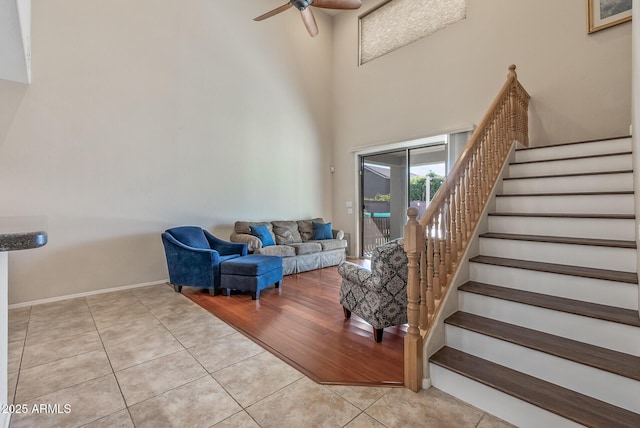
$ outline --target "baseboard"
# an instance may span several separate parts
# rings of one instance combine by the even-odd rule
[[[37,305],[54,302],[95,295],[130,289],[139,288],[147,286],[163,284],[168,283],[168,279],[163,279],[165,280],[154,281],[110,288],[86,292],[78,293],[74,294],[49,298],[14,304],[10,304],[7,308],[12,309]]]
[[[422,383],[422,389],[426,390],[430,388],[432,385],[431,378],[429,377],[425,378],[423,378]]]

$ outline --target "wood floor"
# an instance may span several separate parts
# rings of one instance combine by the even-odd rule
[[[385,386],[403,386],[403,340],[407,326],[391,327],[385,329],[382,343],[376,343],[373,339],[372,327],[353,314],[351,320],[345,320],[342,307],[339,303],[339,291],[341,279],[335,266],[300,274],[285,276],[280,290],[272,286],[260,292],[260,300],[252,301],[249,294],[233,294],[229,296],[211,296],[199,289],[184,287],[183,294],[240,331],[318,383],[331,384]]]

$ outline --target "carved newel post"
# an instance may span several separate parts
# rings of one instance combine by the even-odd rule
[[[412,207],[406,212],[409,218],[404,231],[404,248],[408,258],[408,280],[407,284],[408,304],[408,320],[409,328],[404,340],[404,352],[405,356],[404,381],[406,387],[416,392],[421,389],[423,374],[423,354],[422,337],[419,329],[420,307],[419,272],[418,261],[421,253],[424,249],[424,229],[417,220],[418,212],[416,208]]]

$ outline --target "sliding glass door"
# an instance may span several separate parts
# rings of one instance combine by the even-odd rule
[[[414,205],[422,215],[446,175],[446,165],[447,157],[446,144],[441,143],[422,147],[395,150],[360,156],[361,234],[361,257],[370,258],[374,248],[389,241],[403,236],[407,208]]]

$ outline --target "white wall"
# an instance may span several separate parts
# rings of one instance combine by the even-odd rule
[[[48,217],[49,245],[36,252],[14,252],[10,260],[9,303],[17,303],[109,288],[165,280],[168,276],[159,233],[174,225],[197,224],[226,239],[235,220],[297,219],[331,215],[331,71],[332,21],[326,14],[316,13],[321,35],[311,40],[295,9],[259,24],[251,19],[282,3],[278,0],[251,2],[227,0],[170,0],[108,1],[63,0],[32,2],[32,84],[27,87],[0,80],[0,216],[35,215]]]
[[[334,220],[345,228],[356,242],[357,209],[352,216],[346,213],[345,202],[353,200],[357,182],[353,149],[359,147],[408,140],[457,130],[479,122],[505,80],[508,66],[516,63],[519,77],[532,97],[530,112],[532,145],[543,145],[628,134],[631,108],[631,25],[627,23],[591,35],[587,34],[587,14],[585,1],[529,0],[469,0],[466,19],[403,48],[399,49],[362,66],[358,66],[358,34],[357,17],[381,0],[365,0],[363,10],[339,14],[334,21],[334,90],[336,94],[335,111],[334,152],[336,168],[334,190]]]

